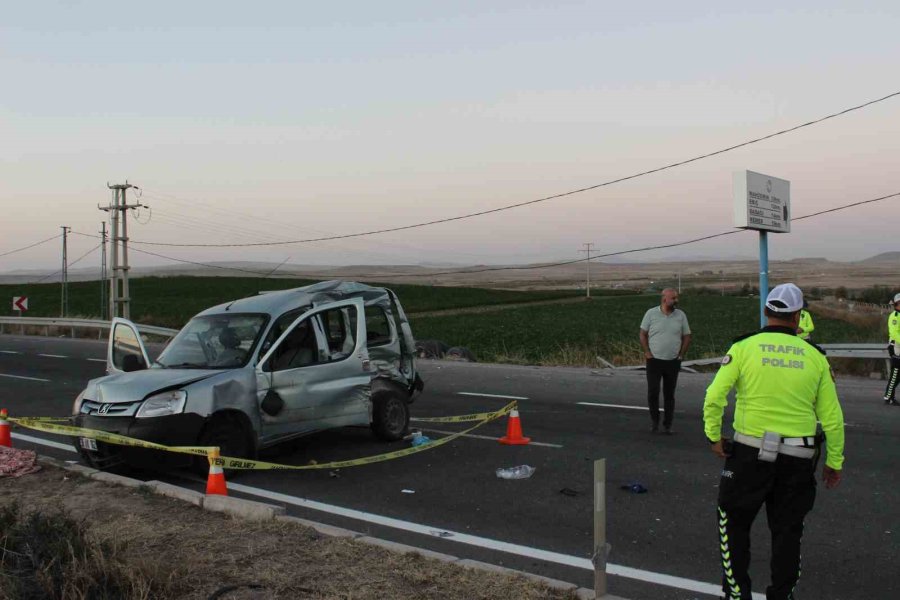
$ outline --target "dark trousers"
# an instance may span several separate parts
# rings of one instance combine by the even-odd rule
[[[891,401],[895,400],[895,394],[898,382],[900,378],[900,357],[895,356],[891,356],[890,362],[891,366],[890,372],[888,378],[888,382],[884,397]]]
[[[800,576],[800,548],[805,516],[812,509],[816,495],[815,460],[779,455],[774,463],[757,460],[759,449],[735,442],[732,454],[726,461],[721,478],[718,505],[719,544],[723,567],[723,590],[727,600],[746,600],[751,598],[751,582],[748,571],[750,560],[750,529],[759,509],[765,504],[771,536],[771,583],[766,590],[766,600],[792,600],[794,588]]]
[[[661,379],[664,399],[664,417],[663,426],[667,428],[671,427],[674,414],[675,396],[675,390],[681,363],[679,359],[667,360],[652,358],[647,360],[646,367],[646,373],[648,385],[648,404],[652,423],[657,426],[659,422],[659,403],[660,381]]]

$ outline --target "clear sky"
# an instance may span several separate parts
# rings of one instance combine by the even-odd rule
[[[147,208],[130,219],[132,240],[171,242],[246,242],[305,238],[398,226],[483,210],[589,186],[765,135],[900,90],[900,2],[789,2],[411,2],[35,2],[6,5],[0,27],[0,253],[58,234],[60,224],[94,235],[106,214],[96,209],[111,198],[105,184],[128,181],[142,187]],[[258,260],[324,264],[511,263],[576,258],[583,241],[603,252],[679,241],[732,228],[731,173],[746,168],[791,180],[795,216],[900,191],[900,101],[898,97],[847,116],[690,165],[586,193],[469,220],[354,240],[258,249],[137,248],[195,261]],[[772,259],[815,256],[849,261],[900,248],[900,198],[795,224],[792,234],[770,236]],[[632,258],[756,256],[756,234],[748,233]],[[0,258],[0,271],[59,268],[60,242]],[[72,236],[69,254],[73,260],[98,243],[90,237]],[[172,264],[159,258],[133,253],[133,265]],[[99,262],[96,252],[77,267]]]

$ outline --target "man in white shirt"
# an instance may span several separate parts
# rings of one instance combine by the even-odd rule
[[[649,309],[644,315],[640,328],[640,340],[646,359],[646,370],[648,385],[648,402],[652,424],[651,431],[656,434],[659,430],[659,401],[660,379],[662,383],[664,399],[664,413],[663,426],[666,434],[671,434],[675,400],[675,390],[682,360],[687,351],[691,341],[691,333],[686,314],[678,308],[679,295],[677,291],[668,287],[662,293],[660,306]]]

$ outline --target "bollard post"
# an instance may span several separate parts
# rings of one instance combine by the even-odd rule
[[[593,553],[594,575],[594,585],[595,597],[599,599],[606,595],[607,591],[606,570],[607,555],[606,532],[606,471],[605,458],[594,461],[594,549]]]

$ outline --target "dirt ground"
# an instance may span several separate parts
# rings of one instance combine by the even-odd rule
[[[367,599],[575,599],[574,593],[557,591],[533,581],[459,567],[415,554],[401,554],[348,539],[328,537],[299,524],[278,521],[254,523],[199,509],[193,505],[157,495],[143,488],[134,489],[106,484],[45,464],[40,472],[14,479],[0,478],[0,507],[16,502],[26,511],[52,512],[63,508],[75,519],[84,522],[92,536],[115,547],[118,555],[153,581],[152,591],[136,592],[134,598],[256,600],[279,598],[360,600]]]

